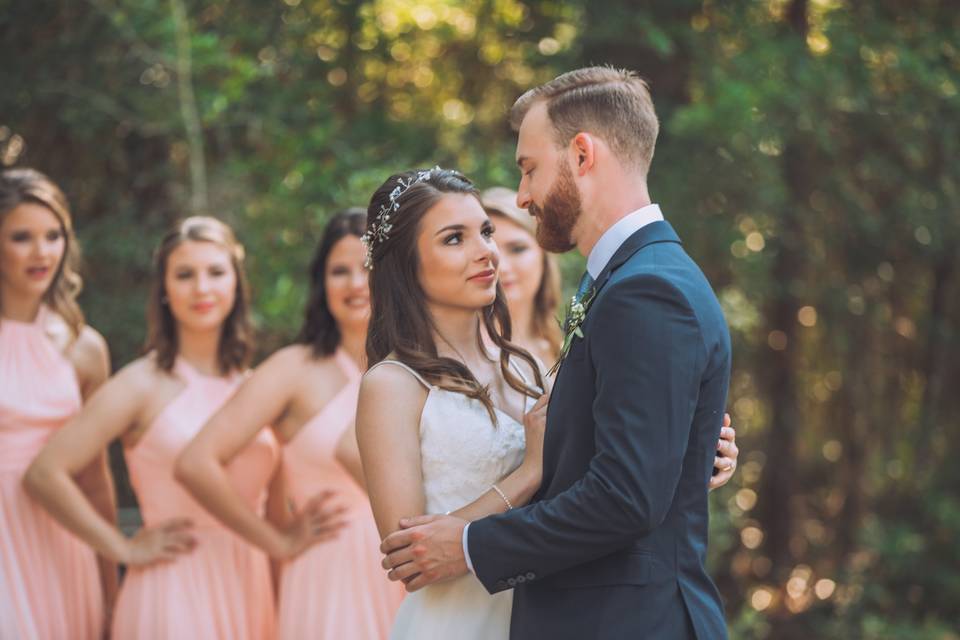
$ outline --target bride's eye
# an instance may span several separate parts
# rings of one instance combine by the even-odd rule
[[[462,241],[462,232],[455,232],[445,237],[443,241],[445,245],[451,245],[460,244]]]

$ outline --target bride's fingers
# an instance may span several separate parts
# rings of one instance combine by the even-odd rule
[[[726,426],[722,428],[720,434],[720,439],[729,441],[731,442],[735,442],[736,432],[732,427]]]
[[[550,396],[549,391],[540,396],[531,411],[536,411],[543,408],[548,404]]]
[[[720,457],[715,457],[715,468],[718,472],[710,478],[708,485],[708,489],[715,489],[727,483],[732,477],[736,468],[736,461],[731,459]]]
[[[738,448],[733,441],[725,440],[719,440],[717,447],[718,457],[720,457],[732,459],[737,457],[739,452]]]
[[[735,462],[732,458],[717,456],[715,458],[715,462],[714,467],[719,470],[720,473],[728,473],[733,471],[735,467]]]

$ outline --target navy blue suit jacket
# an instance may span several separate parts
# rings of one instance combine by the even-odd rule
[[[708,487],[729,384],[731,353],[728,329],[719,304],[706,278],[682,248],[679,239],[667,221],[656,221],[638,230],[620,247],[594,284],[596,292],[582,325],[583,339],[576,338],[557,375],[548,409],[542,486],[531,505],[471,523],[467,543],[475,573],[490,593],[515,588],[511,635],[515,639],[611,638],[726,639],[726,628],[720,596],[704,568],[708,531]]]

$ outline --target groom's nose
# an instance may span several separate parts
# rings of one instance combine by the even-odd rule
[[[528,209],[531,199],[527,190],[522,180],[520,186],[518,190],[516,201],[517,206],[523,209]]]

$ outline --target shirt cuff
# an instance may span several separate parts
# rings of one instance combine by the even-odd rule
[[[462,537],[462,545],[465,562],[469,572],[475,574],[474,568],[469,554],[468,545],[468,529],[471,523],[467,523],[464,527]]]

